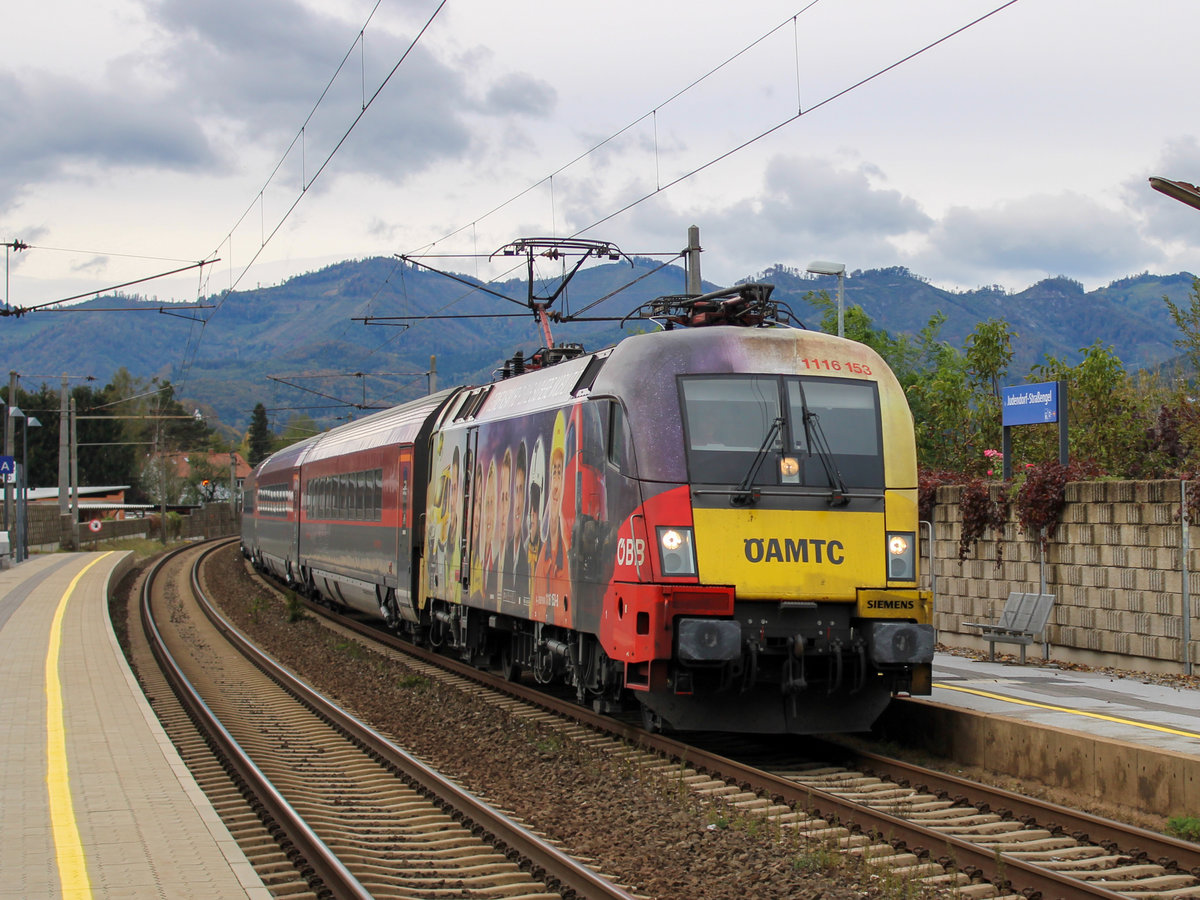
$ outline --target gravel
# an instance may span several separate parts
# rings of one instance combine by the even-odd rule
[[[824,846],[809,846],[753,817],[701,804],[687,792],[627,763],[566,739],[550,728],[509,715],[326,630],[311,615],[291,616],[284,600],[249,576],[235,547],[221,551],[217,566],[211,568],[207,587],[236,625],[285,664],[423,760],[547,836],[639,894],[650,897],[725,900],[788,898],[844,900],[914,895],[913,886],[871,872]]]

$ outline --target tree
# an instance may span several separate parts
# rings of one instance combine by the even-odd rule
[[[1070,452],[1072,460],[1091,460],[1112,475],[1145,474],[1148,433],[1153,429],[1155,416],[1150,410],[1159,406],[1150,390],[1139,390],[1112,349],[1098,342],[1080,350],[1084,357],[1074,366],[1068,366],[1063,360],[1052,357],[1033,367],[1032,376],[1039,381],[1063,381],[1067,382],[1070,435]],[[1042,446],[1031,444],[1033,463],[1056,458],[1057,427],[1033,426],[1040,431]]]
[[[183,481],[181,492],[181,502],[203,504],[212,502],[228,495],[228,469],[222,470],[215,466],[207,454],[194,453],[187,456],[189,474]]]
[[[937,313],[920,333],[915,350],[912,381],[907,390],[916,425],[919,461],[927,469],[945,469],[981,475],[992,463],[983,451],[999,447],[1001,431],[998,385],[1012,356],[1011,341],[1013,332],[1005,320],[990,320],[979,325],[965,340],[965,353],[938,339],[945,317]]]
[[[1189,306],[1185,309],[1177,305],[1167,296],[1162,297],[1168,307],[1172,320],[1183,335],[1174,341],[1174,345],[1182,351],[1190,364],[1193,378],[1200,373],[1200,279],[1195,279],[1189,297]]]
[[[907,336],[894,337],[884,329],[876,328],[870,316],[856,303],[843,310],[844,337],[866,345],[877,352],[885,360],[904,386],[911,382],[918,363],[919,351]],[[837,304],[826,291],[806,293],[805,301],[821,310],[822,316],[820,328],[826,333],[835,334],[837,330]]]
[[[261,402],[256,404],[253,410],[248,433],[248,449],[247,460],[251,466],[255,466],[270,454],[274,438],[269,429],[267,414],[264,406]]]
[[[975,329],[966,339],[966,356],[977,387],[986,387],[998,401],[1000,395],[999,381],[1006,373],[1013,357],[1012,339],[1016,334],[1004,319],[991,319],[977,325]]]
[[[281,435],[275,442],[275,449],[278,450],[318,434],[321,430],[311,416],[302,413],[293,416],[289,419]]]

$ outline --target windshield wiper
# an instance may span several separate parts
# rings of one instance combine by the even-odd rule
[[[775,439],[781,432],[784,422],[783,416],[775,418],[753,460],[747,473],[731,497],[731,504],[737,506],[749,505],[757,502],[760,498],[760,493],[753,489],[753,483],[767,455],[774,443]]]
[[[810,447],[815,453],[821,463],[831,487],[830,506],[840,507],[848,504],[847,488],[830,449],[817,415],[809,411],[805,405],[803,416],[806,434]]]

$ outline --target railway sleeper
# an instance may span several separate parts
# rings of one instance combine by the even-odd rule
[[[936,819],[938,812],[954,809],[936,798],[926,797],[913,797],[908,799],[900,798],[893,800],[876,800],[871,805],[877,809],[886,812],[890,810],[902,810],[906,816],[916,817],[917,815],[928,814]]]
[[[1195,881],[1190,876],[1165,874],[1161,866],[1150,864],[1140,864],[1098,869],[1081,872],[1075,876],[1082,880],[1110,882],[1115,881],[1143,886],[1149,886],[1150,881],[1159,881],[1163,878],[1175,879],[1171,886],[1195,885]]]
[[[1005,855],[1021,860],[1036,861],[1039,866],[1054,871],[1070,872],[1095,868],[1115,864],[1119,858],[1105,855],[1091,856],[1083,856],[1066,859],[1062,858],[1062,854],[1056,853],[1049,859],[1040,859],[1045,854],[1027,853],[1010,853]]]

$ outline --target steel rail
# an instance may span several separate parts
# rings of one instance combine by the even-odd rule
[[[908,783],[934,794],[941,793],[979,806],[978,798],[982,797],[988,808],[981,809],[1022,821],[1035,821],[1048,830],[1060,829],[1081,843],[1093,843],[1112,846],[1133,857],[1145,857],[1170,870],[1187,872],[1200,879],[1200,845],[1134,826],[959,777],[845,745],[835,741],[825,741],[829,746],[852,758],[866,773],[888,778],[902,784]]]
[[[369,900],[371,895],[279,792],[221,723],[196,690],[170,652],[155,622],[151,608],[151,594],[154,581],[167,562],[196,546],[190,545],[172,551],[159,558],[148,572],[142,590],[141,619],[154,655],[180,701],[200,728],[207,733],[274,820],[292,842],[327,888],[337,897]],[[223,541],[203,552],[201,558],[229,541]]]
[[[462,815],[466,824],[479,829],[529,861],[535,873],[557,889],[591,900],[637,900],[634,896],[543,840],[489,804],[450,781],[289,672],[260,650],[215,608],[204,593],[199,581],[199,568],[207,555],[219,548],[213,547],[197,560],[192,571],[192,584],[202,608],[214,625],[248,658],[294,697],[374,753],[427,793]]]
[[[641,747],[681,761],[703,773],[733,781],[745,788],[772,796],[777,802],[792,803],[814,816],[874,835],[899,850],[908,849],[919,855],[928,855],[946,866],[1001,886],[1014,886],[1030,896],[1068,900],[1128,900],[1128,896],[1105,888],[1101,883],[1081,880],[943,833],[813,787],[804,785],[660,734],[655,734],[594,712],[571,700],[555,697],[421,647],[365,623],[330,611],[327,607],[304,600],[310,609],[364,636],[485,685]],[[1074,821],[1096,839],[1097,834],[1112,835],[1114,842],[1152,834],[1073,810]],[[941,774],[914,767],[924,784]],[[1023,798],[1027,809],[1034,813],[1039,801]],[[976,789],[975,783],[961,780],[961,785]]]

